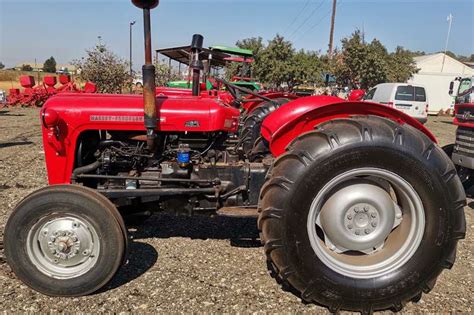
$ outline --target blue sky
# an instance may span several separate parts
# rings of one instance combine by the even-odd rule
[[[42,62],[51,55],[55,57],[58,63],[67,63],[84,55],[84,49],[92,47],[98,42],[97,36],[121,57],[128,58],[128,29],[130,21],[137,20],[134,30],[134,63],[137,69],[143,62],[142,13],[127,0],[0,0],[0,61],[10,66],[23,62],[38,60]],[[221,44],[232,45],[239,39],[261,35],[264,39],[271,39],[277,32],[292,40],[296,48],[320,51],[327,51],[331,0],[161,0],[160,6],[152,12],[153,38],[154,49],[189,43],[193,33],[202,33],[205,38],[205,45]],[[367,39],[377,38],[391,50],[400,45],[412,50],[435,52],[443,50],[448,26],[446,19],[450,12],[454,17],[449,49],[458,54],[469,55],[474,53],[474,0],[468,0],[338,0],[335,36],[335,43],[340,46],[340,39],[349,35],[357,28],[364,28]]]

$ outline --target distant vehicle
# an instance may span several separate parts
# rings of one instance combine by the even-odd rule
[[[142,88],[143,86],[143,80],[141,74],[137,74],[133,79],[132,83],[134,86],[138,88]]]
[[[6,101],[6,92],[4,90],[0,90],[0,104],[5,103]]]
[[[383,104],[397,109],[411,116],[419,121],[423,124],[427,122],[428,109],[429,105],[428,98],[425,87],[418,85],[413,85],[405,83],[385,83],[377,85],[373,88],[369,90],[364,99],[365,100]]]
[[[61,67],[60,69],[55,72],[58,74],[70,74],[69,69],[66,67]]]

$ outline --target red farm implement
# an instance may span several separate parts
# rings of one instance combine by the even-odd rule
[[[77,84],[73,81],[69,75],[59,75],[59,87],[56,87],[58,83],[58,78],[54,76],[44,76],[42,84],[36,85],[34,77],[30,76],[24,75],[20,77],[20,83],[23,88],[23,92],[19,89],[15,88],[10,89],[5,106],[10,107],[40,107],[52,96],[61,93],[92,93],[96,92],[96,88],[94,84],[89,82],[86,83],[83,89],[77,87]]]

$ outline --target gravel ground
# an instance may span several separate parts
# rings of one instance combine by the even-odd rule
[[[131,245],[130,263],[122,268],[109,285],[99,292],[90,296],[78,298],[51,298],[32,291],[16,279],[6,264],[0,263],[0,309],[8,313],[22,311],[45,312],[103,312],[192,312],[304,312],[327,313],[327,309],[313,305],[305,305],[293,294],[282,290],[267,273],[266,264],[262,249],[257,242],[243,242],[242,239],[257,238],[256,224],[254,220],[211,218],[192,218],[161,215],[153,218],[138,230],[131,230],[134,241]],[[0,231],[2,231],[11,209],[27,194],[47,184],[42,148],[38,110],[28,109],[0,110]],[[466,206],[468,233],[466,239],[459,244],[457,259],[453,269],[442,274],[434,290],[417,304],[411,303],[405,307],[404,312],[451,312],[470,313],[474,312],[473,260],[474,244],[472,231],[474,227],[472,209]],[[450,122],[451,118],[431,118],[427,125],[439,137],[441,146],[453,141],[455,128]],[[474,207],[474,201],[469,199],[470,206]]]

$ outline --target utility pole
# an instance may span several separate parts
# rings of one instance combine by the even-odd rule
[[[451,29],[453,19],[453,15],[451,14],[448,15],[447,20],[449,24],[448,28],[448,32],[446,41],[444,54],[443,57],[442,67],[441,72],[443,72],[444,68],[445,61],[446,57],[446,52],[447,54],[449,40]]]
[[[130,51],[129,52],[129,57],[130,75],[130,79],[132,80],[133,75],[132,60],[132,28],[134,24],[135,26],[136,21],[133,21],[129,23],[129,40],[130,38],[129,47]],[[133,82],[130,82],[130,93],[134,92],[133,91],[133,87],[132,86]]]
[[[334,31],[336,12],[337,0],[333,0],[332,13],[330,30],[329,47],[328,55],[330,59],[332,58],[333,50],[333,43]]]

